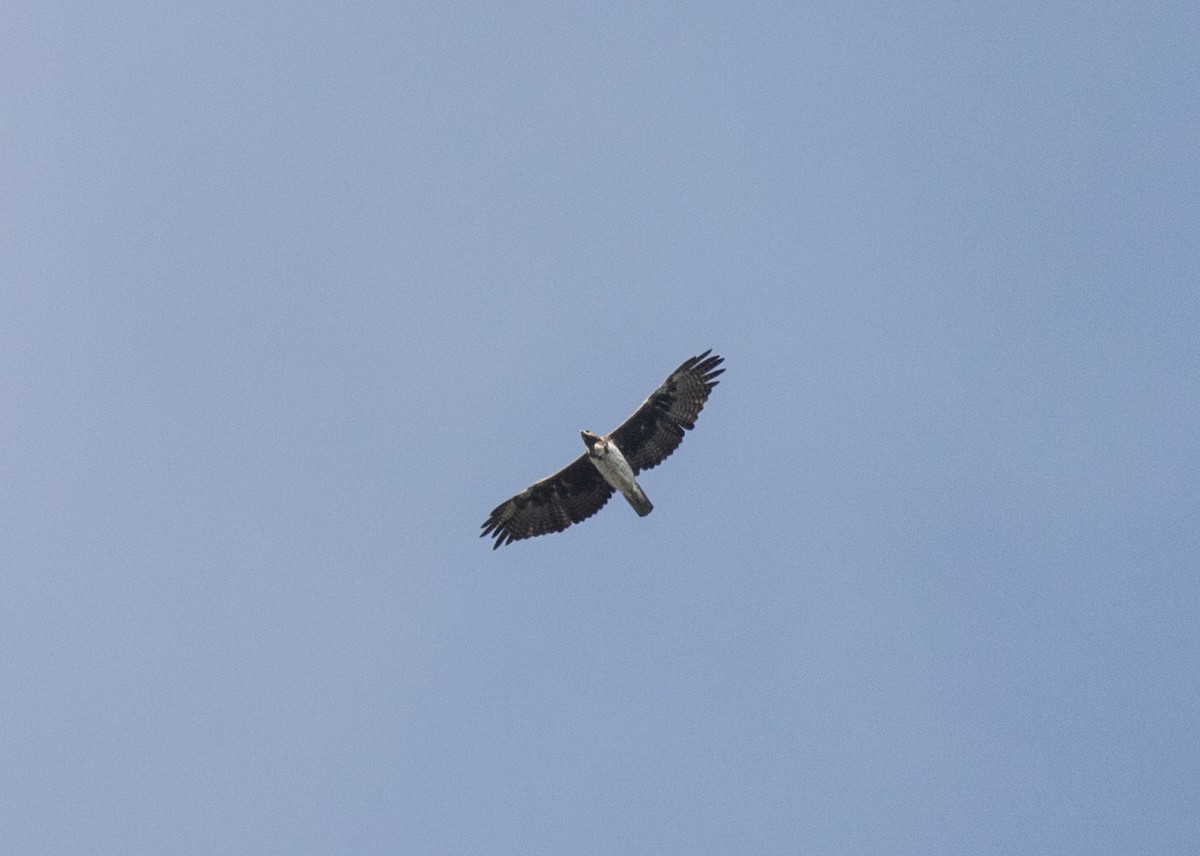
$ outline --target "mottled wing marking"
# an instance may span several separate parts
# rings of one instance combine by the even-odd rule
[[[481,538],[490,535],[496,539],[492,549],[514,541],[564,530],[573,523],[579,523],[597,513],[607,502],[613,493],[613,488],[607,484],[585,454],[562,470],[538,482],[496,507],[482,527]]]
[[[611,436],[636,473],[653,467],[665,460],[681,443],[685,430],[693,429],[697,418],[714,387],[720,382],[714,379],[725,371],[718,367],[724,360],[719,356],[710,356],[711,349],[684,362]]]

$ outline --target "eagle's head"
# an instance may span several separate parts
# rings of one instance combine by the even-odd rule
[[[601,436],[587,430],[582,430],[581,433],[582,438],[590,453],[595,454],[597,445],[603,444]]]

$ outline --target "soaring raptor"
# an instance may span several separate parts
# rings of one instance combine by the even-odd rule
[[[482,527],[481,537],[491,535],[495,540],[493,549],[510,542],[563,530],[596,514],[607,502],[615,490],[620,491],[640,517],[649,514],[653,507],[634,476],[661,463],[680,445],[686,429],[690,431],[724,368],[717,368],[724,360],[708,351],[684,361],[626,421],[605,437],[586,430],[580,432],[588,450],[568,466],[533,485],[496,507]]]

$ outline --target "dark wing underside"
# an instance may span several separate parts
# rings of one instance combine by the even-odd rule
[[[573,523],[578,523],[597,513],[607,502],[613,493],[613,488],[607,484],[585,453],[562,470],[538,482],[496,507],[482,527],[481,537],[491,535],[496,539],[492,549],[514,541],[564,530]]]
[[[718,367],[724,360],[719,356],[710,356],[710,350],[684,362],[629,418],[610,435],[636,473],[653,467],[665,460],[681,443],[685,430],[691,430],[711,391],[719,382],[714,379],[725,371]]]

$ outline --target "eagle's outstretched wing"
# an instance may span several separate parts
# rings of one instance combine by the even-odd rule
[[[562,470],[538,482],[496,507],[482,526],[481,537],[491,535],[496,539],[492,549],[514,541],[564,530],[573,523],[578,523],[595,514],[607,503],[614,490],[602,477],[585,453]]]
[[[644,401],[637,411],[616,429],[610,435],[636,473],[651,468],[665,460],[681,443],[685,430],[691,430],[711,391],[719,382],[714,379],[725,371],[718,367],[724,360],[719,356],[710,356],[711,349],[686,361],[668,377],[660,387]]]

